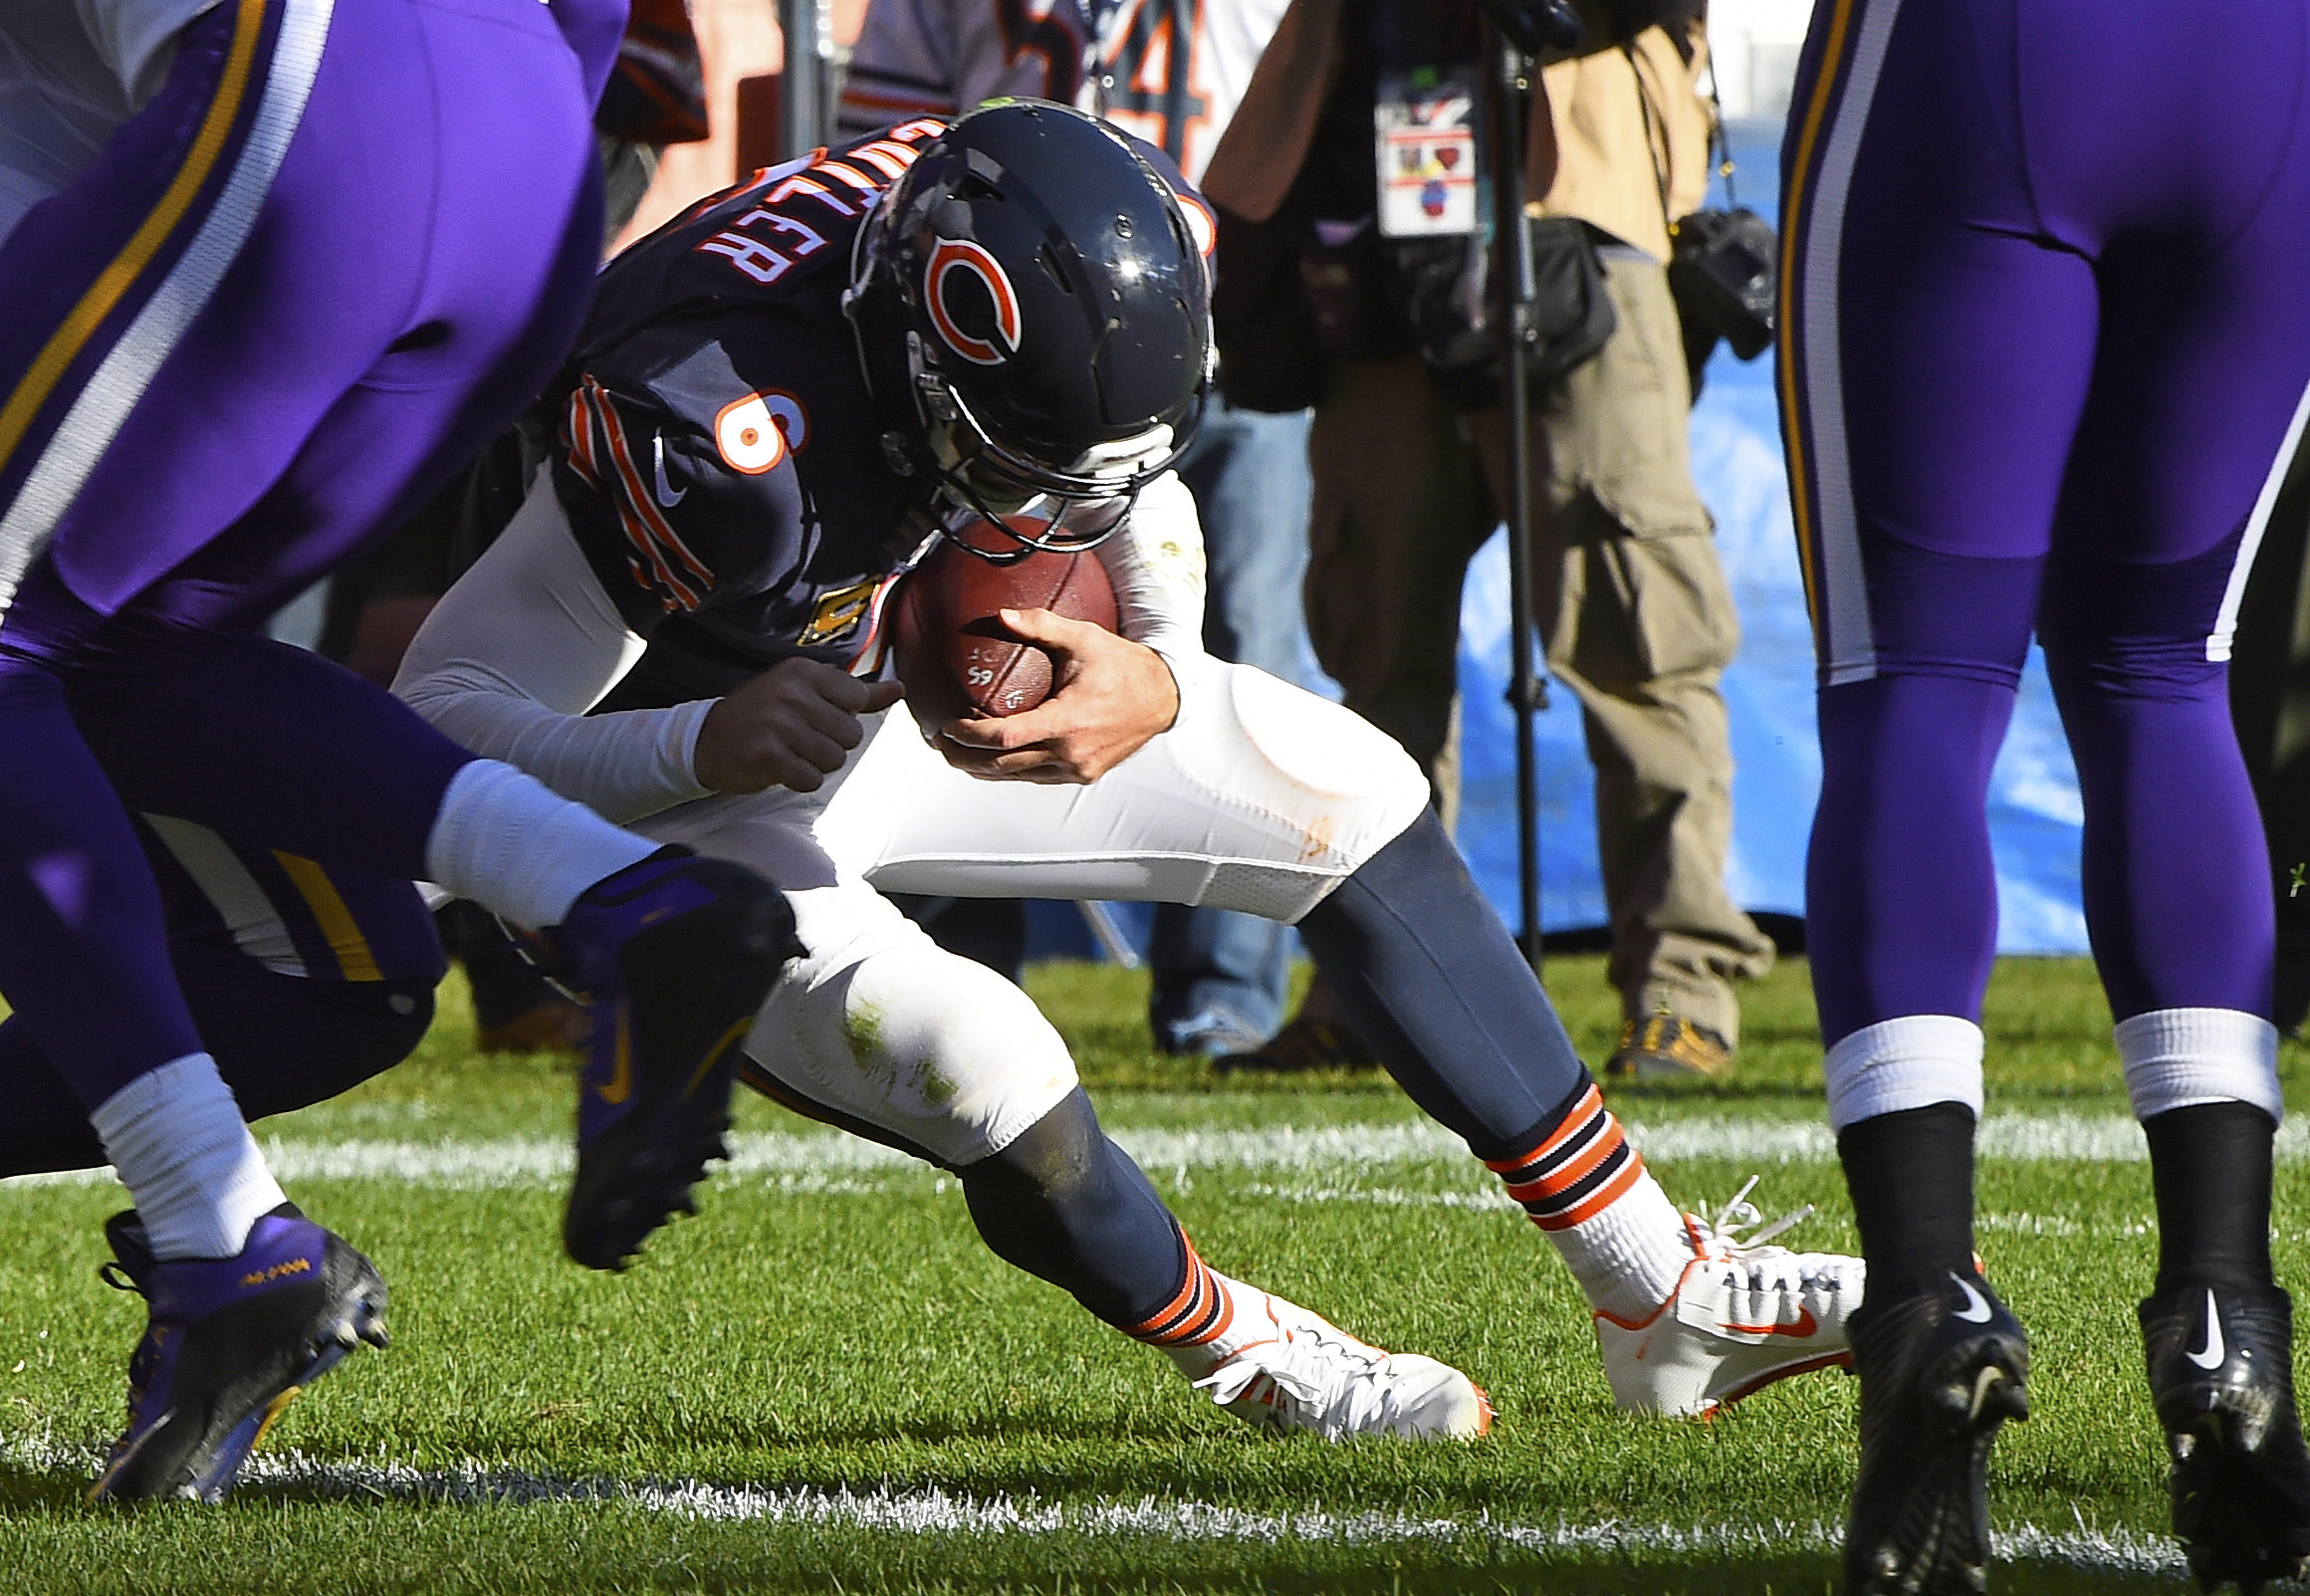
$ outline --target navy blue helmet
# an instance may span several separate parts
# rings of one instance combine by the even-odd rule
[[[934,516],[950,534],[983,519],[1004,535],[995,558],[1020,558],[1033,549],[1086,549],[1113,532],[1141,488],[1173,465],[1199,425],[1212,371],[1206,225],[1161,156],[1099,119],[1054,103],[1006,100],[971,113],[928,143],[857,234],[845,305],[882,423],[885,459],[932,488]],[[984,536],[963,546],[989,556]]]

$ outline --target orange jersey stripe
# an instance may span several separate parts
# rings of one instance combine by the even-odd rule
[[[591,479],[602,490],[616,512],[637,573],[645,576],[645,585],[656,585],[675,596],[676,600],[694,608],[698,599],[672,570],[629,505],[631,485],[628,481],[623,492],[600,480],[597,460]],[[588,417],[585,430],[591,455],[591,432],[596,423],[607,431],[607,405],[597,384],[588,377],[579,391]]]
[[[613,459],[637,511],[652,534],[691,573],[701,584],[712,585],[712,572],[690,552],[659,511],[648,486],[638,471],[627,444],[620,417],[605,395],[599,405],[604,420]]]

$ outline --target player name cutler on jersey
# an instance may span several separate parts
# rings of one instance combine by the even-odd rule
[[[652,645],[641,667],[621,685],[612,708],[716,695],[783,658],[800,655],[869,674],[880,667],[880,614],[890,585],[923,546],[928,528],[909,512],[910,490],[878,452],[879,427],[841,305],[854,235],[877,199],[946,123],[923,117],[772,169],[706,202],[618,256],[606,269],[575,363],[554,464],[556,488],[582,551],[627,623]]]

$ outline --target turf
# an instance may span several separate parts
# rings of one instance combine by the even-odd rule
[[[1481,1445],[1424,1447],[1263,1442],[1194,1396],[1161,1359],[1090,1322],[1058,1293],[996,1262],[977,1242],[954,1184],[928,1170],[834,1152],[822,1133],[759,1102],[744,1110],[760,1156],[713,1185],[702,1218],[665,1233],[627,1276],[586,1275],[557,1254],[558,1186],[551,1178],[345,1176],[330,1162],[346,1148],[559,1140],[571,1111],[565,1065],[476,1057],[457,989],[418,1058],[343,1099],[260,1127],[309,1170],[294,1195],[373,1254],[394,1285],[392,1349],[358,1358],[287,1412],[249,1482],[223,1509],[89,1510],[78,1497],[120,1408],[119,1372],[140,1308],[93,1277],[111,1186],[18,1183],[0,1193],[0,1556],[21,1590],[159,1592],[914,1590],[1824,1592],[1852,1457],[1852,1385],[1833,1373],[1783,1384],[1709,1425],[1640,1421],[1613,1412],[1574,1290],[1539,1237],[1489,1194],[1480,1169],[1406,1129],[1416,1117],[1388,1085],[1364,1075],[1283,1083],[1226,1079],[1149,1053],[1140,979],[1107,968],[1047,966],[1032,985],[1075,1048],[1104,1118],[1133,1146],[1172,1149],[1149,1170],[1212,1261],[1327,1312],[1367,1338],[1452,1359],[1489,1387],[1501,1424]],[[2130,1322],[2155,1250],[2146,1167],[2133,1161],[1987,1159],[1981,1171],[1982,1247],[2035,1338],[2034,1415],[1996,1453],[1993,1509],[2015,1552],[1993,1589],[2056,1592],[2182,1589],[2163,1531],[2160,1465]],[[1719,1198],[1761,1169],[1767,1209],[1819,1207],[1792,1242],[1842,1250],[1854,1244],[1837,1170],[1819,1157],[1759,1163],[1740,1144],[1778,1121],[1818,1124],[1817,1056],[1801,965],[1787,964],[1751,992],[1738,1073],[1724,1085],[1617,1092],[1623,1117],[1663,1135],[1681,1127],[1717,1153],[1655,1163],[1677,1199]],[[2025,1114],[2122,1115],[2106,1012],[2083,965],[2036,960],[2000,966],[1988,1016],[1992,1103]],[[1194,1132],[1375,1127],[1381,1154],[1296,1165],[1241,1156]],[[1562,959],[1548,978],[1586,1056],[1606,1052],[1617,1025],[1597,960]],[[2301,1279],[2310,1161],[2280,1166],[2280,1273]],[[2288,1096],[2301,1090],[2301,1054],[2287,1049]]]

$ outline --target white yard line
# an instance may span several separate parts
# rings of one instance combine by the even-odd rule
[[[1058,1502],[1031,1495],[976,1496],[938,1488],[756,1486],[700,1482],[571,1478],[470,1463],[447,1468],[327,1462],[288,1452],[254,1457],[242,1472],[242,1488],[299,1490],[327,1497],[498,1506],[569,1502],[627,1506],[684,1518],[941,1535],[1146,1537],[1168,1540],[1273,1544],[1291,1540],[1361,1546],[1452,1543],[1472,1539],[1544,1555],[1712,1557],[1823,1553],[1839,1545],[1838,1527],[1824,1520],[1721,1520],[1692,1526],[1623,1519],[1515,1523],[1482,1513],[1463,1518],[1379,1512],[1252,1511],[1189,1498]],[[2059,1563],[2086,1572],[2179,1575],[2188,1568],[2175,1543],[2122,1530],[2050,1529],[2021,1524],[1993,1536],[1999,1559]],[[19,1439],[0,1444],[0,1458],[29,1471],[94,1472],[98,1451]]]
[[[1351,1172],[1410,1165],[1471,1167],[1464,1145],[1442,1127],[1423,1121],[1382,1125],[1272,1126],[1239,1129],[1115,1128],[1114,1136],[1150,1173],[1160,1176],[1196,1171]],[[282,1181],[366,1180],[445,1188],[520,1187],[564,1182],[572,1171],[572,1146],[562,1138],[286,1140],[274,1136],[264,1140],[266,1157]],[[1669,1170],[1692,1160],[1730,1161],[1747,1166],[1834,1162],[1834,1138],[1825,1123],[1726,1116],[1627,1126],[1646,1158]],[[883,1175],[920,1167],[888,1148],[834,1132],[738,1135],[725,1178],[769,1180],[798,1189],[859,1190],[847,1177]],[[1978,1150],[1985,1160],[2135,1164],[2146,1159],[2144,1140],[2135,1122],[2121,1116],[1992,1115],[1983,1123]],[[2310,1126],[2296,1120],[2281,1127],[2277,1151],[2281,1161],[2310,1161]],[[23,1178],[23,1184],[110,1182],[108,1170]]]

